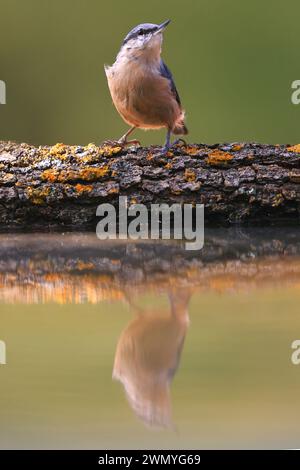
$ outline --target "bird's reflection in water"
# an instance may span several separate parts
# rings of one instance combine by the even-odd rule
[[[139,310],[134,318],[121,334],[116,349],[113,373],[113,378],[120,381],[123,385],[129,402],[136,415],[148,426],[158,428],[173,428],[171,409],[170,384],[178,367],[186,333],[189,322],[188,306],[191,293],[179,291],[169,293],[170,308],[163,310]]]

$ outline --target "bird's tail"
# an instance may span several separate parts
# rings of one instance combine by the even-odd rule
[[[179,124],[176,125],[173,130],[173,134],[178,135],[186,135],[188,134],[188,130],[186,126],[183,121],[183,123],[179,125]]]
[[[172,131],[174,135],[186,135],[188,134],[188,130],[185,124],[184,119],[185,118],[184,111],[183,111],[180,117],[176,122],[174,127]]]

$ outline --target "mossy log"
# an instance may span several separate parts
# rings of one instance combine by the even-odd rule
[[[204,204],[206,221],[223,224],[267,221],[268,223],[284,221],[300,221],[300,145],[271,145],[251,143],[176,145],[165,156],[159,147],[125,149],[119,146],[102,145],[70,146],[62,144],[35,147],[31,145],[0,141],[0,230],[50,228],[54,227],[79,229],[95,227],[97,222],[96,209],[100,203],[109,202],[117,206],[119,195],[128,196],[128,203],[143,203],[148,206],[152,203],[181,203]]]

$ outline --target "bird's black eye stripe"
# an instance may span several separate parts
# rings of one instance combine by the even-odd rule
[[[125,38],[123,42],[123,45],[127,43],[129,40],[134,39],[141,35],[144,35],[155,32],[157,28],[146,29],[140,28],[140,29],[132,33]]]

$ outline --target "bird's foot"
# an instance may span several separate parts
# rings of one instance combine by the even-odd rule
[[[170,145],[166,145],[162,147],[161,153],[163,154],[167,154],[167,153],[170,149]]]
[[[132,140],[123,142],[123,145],[127,146],[130,145],[135,145],[141,147],[141,144],[139,140],[135,139]]]
[[[187,144],[185,140],[181,138],[180,138],[176,140],[171,144],[172,143],[165,144],[164,148],[163,146],[162,149],[162,153],[165,154],[172,149],[172,147],[176,146],[180,144],[182,145],[180,146],[186,146]]]
[[[187,144],[187,143],[183,138],[179,138],[175,140],[172,144],[172,146],[175,146],[181,144],[181,146],[186,146]]]

